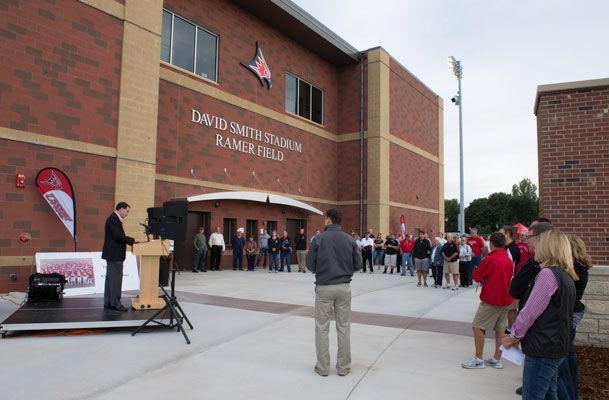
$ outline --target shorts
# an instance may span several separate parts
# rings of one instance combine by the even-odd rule
[[[444,273],[447,274],[459,274],[459,261],[453,261],[451,262],[445,262],[444,265]]]
[[[429,267],[429,258],[421,259],[415,258],[414,261],[415,270],[418,271],[427,272]]]
[[[508,310],[518,310],[519,302],[518,298],[517,300],[516,298],[513,303],[509,306],[508,305]]]
[[[385,254],[385,261],[384,265],[387,266],[395,267],[396,266],[397,256],[396,254]]]
[[[504,332],[507,324],[507,315],[509,306],[494,306],[481,301],[471,326],[487,331]]]

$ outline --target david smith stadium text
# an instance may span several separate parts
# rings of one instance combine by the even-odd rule
[[[271,133],[262,131],[233,121],[227,121],[223,118],[205,113],[192,109],[192,122],[209,127],[212,127],[222,132],[227,131],[232,134],[245,138],[250,139],[282,149],[302,153],[302,144],[292,140],[281,137]],[[220,133],[215,133],[215,144],[220,147],[278,161],[283,161],[284,157],[283,151],[260,144],[257,145],[246,140],[224,136]]]

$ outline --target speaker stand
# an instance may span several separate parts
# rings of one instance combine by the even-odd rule
[[[175,277],[177,262],[174,261],[172,271],[171,294],[167,293],[163,286],[158,285],[162,292],[161,298],[165,301],[165,306],[159,310],[133,332],[132,333],[132,337],[151,322],[171,328],[177,327],[177,331],[182,332],[187,344],[191,343],[189,338],[184,329],[183,325],[183,321],[186,321],[191,330],[194,328],[179,303],[175,295]],[[165,312],[169,312],[170,319],[169,324],[164,323],[157,319],[158,316],[163,314]]]

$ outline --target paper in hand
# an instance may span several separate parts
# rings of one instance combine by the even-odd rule
[[[505,349],[503,345],[502,345],[498,348],[503,351],[502,356],[502,358],[504,358],[509,361],[517,365],[521,365],[524,358],[524,355],[521,349],[515,346],[511,346],[510,349]]]

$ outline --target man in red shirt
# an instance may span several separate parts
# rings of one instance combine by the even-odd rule
[[[508,309],[514,300],[509,294],[509,288],[513,272],[513,264],[505,249],[506,237],[501,233],[497,232],[490,235],[490,243],[491,251],[482,263],[473,273],[473,279],[477,282],[484,281],[480,296],[481,302],[472,323],[475,345],[475,356],[469,361],[462,364],[463,368],[471,369],[484,368],[485,364],[495,368],[504,368],[501,359],[502,352],[499,348],[505,331]],[[495,330],[496,342],[494,357],[483,360],[483,354],[485,335],[486,330]]]
[[[472,274],[475,269],[481,264],[482,260],[483,249],[486,245],[484,240],[478,236],[477,228],[470,228],[470,236],[467,243],[471,248],[473,253],[470,265],[470,270],[468,273],[468,285],[472,286]]]
[[[404,266],[407,264],[410,270],[410,275],[414,277],[414,266],[412,260],[412,253],[414,246],[414,242],[411,237],[411,235],[407,234],[404,240],[400,241],[400,245],[399,246],[402,253],[401,266],[401,275],[404,276],[406,271]]]

